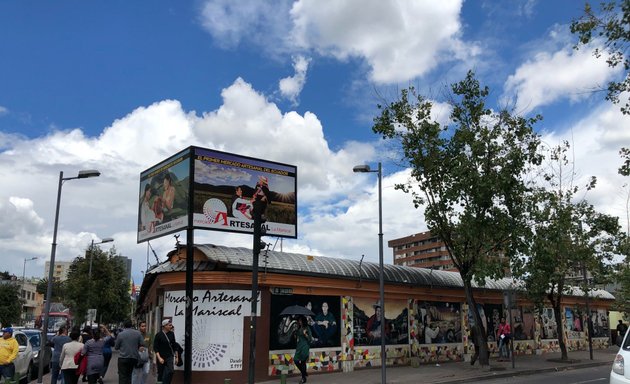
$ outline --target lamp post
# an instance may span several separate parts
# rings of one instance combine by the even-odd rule
[[[39,257],[33,257],[28,259],[24,259],[23,268],[22,282],[21,291],[21,296],[24,300],[25,298],[25,267],[27,262],[30,261],[35,260]],[[21,320],[23,320],[23,326],[26,321],[26,316],[24,316],[24,310],[24,306],[23,305],[22,311],[22,315],[25,317]]]
[[[80,179],[100,176],[100,172],[96,170],[80,170],[77,176],[65,178],[63,176],[63,171],[60,172],[59,177],[55,216],[53,234],[53,240],[51,250],[50,265],[47,286],[44,314],[42,336],[42,341],[41,345],[46,345],[47,341],[47,335],[50,307],[51,294],[53,283],[53,277],[56,249],[56,243],[58,224],[62,186],[64,181],[76,179]],[[38,364],[38,376],[37,383],[41,384],[42,382],[44,368],[44,364]]]
[[[104,238],[99,242],[95,243],[93,238],[88,252],[89,254],[89,261],[88,284],[88,289],[86,303],[87,308],[90,309],[90,304],[91,284],[92,286],[91,280],[92,272],[93,256],[94,246],[97,245],[114,241],[114,238]],[[90,326],[92,326],[92,318],[90,318]]]
[[[382,384],[386,384],[386,350],[385,335],[386,333],[384,329],[385,325],[385,309],[384,286],[384,271],[383,248],[382,212],[382,165],[379,161],[377,170],[371,170],[369,165],[358,165],[353,168],[353,172],[358,173],[362,173],[373,172],[378,174],[378,190],[379,212],[379,231],[378,235],[379,239],[379,291],[381,307],[380,321],[381,327],[381,380]]]

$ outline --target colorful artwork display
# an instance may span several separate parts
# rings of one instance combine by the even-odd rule
[[[515,340],[533,340],[535,332],[535,322],[533,308],[529,307],[521,307],[510,310],[512,325],[512,335]],[[508,324],[510,320],[506,317]]]
[[[341,346],[340,325],[340,298],[336,296],[285,295],[272,295],[270,313],[270,350],[295,349],[296,342],[294,334],[298,326],[297,321],[297,315],[280,315],[284,310],[295,305],[303,307],[313,312],[314,316],[305,316],[307,323],[310,328],[313,340],[310,346],[314,348],[323,347],[337,347]]]
[[[418,323],[416,339],[421,344],[458,343],[462,341],[461,318],[460,303],[450,303],[436,302],[416,301],[414,311],[416,323]]]
[[[609,323],[607,314],[605,309],[591,309],[591,319],[593,331],[592,337],[609,337]]]
[[[385,302],[385,325],[381,326],[380,318],[382,307],[379,301],[373,299],[361,298],[355,298],[353,304],[354,304],[353,315],[353,329],[355,337],[355,345],[363,346],[372,345],[380,345],[381,341],[381,332],[384,332],[386,344],[408,344],[409,337],[408,326],[408,312],[406,300],[393,300]]]
[[[553,308],[545,307],[541,313],[541,321],[542,339],[557,339],[558,337],[557,326],[557,322]]]

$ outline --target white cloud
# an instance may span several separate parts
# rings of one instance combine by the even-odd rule
[[[287,33],[290,29],[290,19],[287,17],[291,2],[289,0],[271,1],[266,0],[251,2],[246,2],[226,0],[208,0],[202,3],[200,14],[200,20],[202,27],[212,35],[216,44],[225,48],[234,48],[243,42],[252,42],[264,50],[272,53],[285,51],[287,45],[285,41]]]
[[[300,55],[293,58],[293,67],[295,71],[295,75],[284,78],[279,81],[279,88],[282,96],[290,100],[293,105],[297,105],[297,101],[306,81],[306,74],[310,61],[310,59]]]
[[[616,170],[622,165],[622,160],[618,154],[620,147],[630,147],[630,117],[621,114],[617,106],[607,102],[602,102],[585,118],[568,128],[544,135],[543,140],[550,145],[557,145],[563,140],[568,140],[572,147],[571,152],[574,156],[576,173],[575,185],[583,186],[591,176],[596,176],[598,180],[597,187],[586,195],[586,199],[599,210],[605,213],[622,217],[621,225],[625,224],[626,214],[625,199],[623,186],[628,183],[627,178],[619,175]]]
[[[5,106],[0,106],[0,116],[7,115],[9,112],[8,108],[4,107]]]
[[[617,71],[608,67],[604,58],[595,58],[590,49],[573,50],[571,45],[567,45],[556,51],[540,51],[533,54],[533,58],[527,61],[515,70],[514,74],[509,76],[504,86],[504,98],[511,99],[519,113],[526,114],[540,106],[551,104],[557,100],[566,99],[575,102],[588,98],[594,91],[605,88],[606,84]]]
[[[338,2],[325,2],[310,0],[300,0],[295,2],[291,10],[291,16],[294,22],[293,36],[295,45],[304,49],[312,49],[326,56],[332,56],[340,60],[346,60],[355,57],[366,60],[371,70],[370,76],[372,80],[381,83],[390,83],[407,80],[424,75],[439,64],[456,58],[460,60],[471,57],[478,51],[472,43],[463,44],[459,37],[461,33],[460,13],[463,2],[457,0],[438,2],[417,2],[401,0],[385,2],[377,0],[357,0]]]

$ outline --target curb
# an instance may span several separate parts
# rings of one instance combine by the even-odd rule
[[[469,383],[472,381],[480,381],[496,379],[517,376],[524,376],[548,372],[557,372],[587,368],[588,368],[613,364],[610,362],[601,361],[597,362],[585,363],[573,366],[571,365],[565,365],[552,367],[548,368],[516,370],[512,371],[507,370],[499,373],[500,372],[495,373],[489,372],[489,374],[475,376],[471,376],[464,378],[460,378],[449,380],[450,379],[434,381],[435,384],[446,384]]]

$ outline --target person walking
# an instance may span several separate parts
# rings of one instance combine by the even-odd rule
[[[132,328],[133,322],[129,319],[124,322],[124,329],[116,338],[114,348],[119,351],[118,364],[118,368],[119,384],[131,384],[132,380],[133,371],[138,361],[138,351],[145,349],[144,338],[138,330]]]
[[[104,341],[101,337],[100,331],[97,327],[92,333],[92,338],[85,343],[82,350],[82,355],[88,358],[86,374],[88,384],[95,384],[98,382],[102,384],[102,381],[100,377],[104,363],[103,351]]]
[[[617,346],[621,346],[621,344],[623,341],[623,339],[628,328],[626,324],[624,324],[622,320],[618,320],[618,324],[616,327],[617,333],[617,337],[616,342]]]
[[[138,329],[143,337],[146,348],[146,354],[147,358],[146,361],[139,360],[133,371],[132,384],[145,384],[150,370],[152,358],[152,352],[150,348],[153,342],[152,337],[147,332],[147,326],[146,321],[140,321]]]
[[[499,341],[498,347],[499,351],[499,361],[503,361],[505,359],[509,359],[508,347],[511,336],[511,330],[510,325],[506,323],[505,317],[502,317],[497,331],[497,338]]]
[[[174,352],[167,334],[170,332],[173,326],[170,319],[166,319],[162,321],[162,331],[156,334],[153,343],[153,349],[156,355],[157,369],[157,381],[163,384],[170,384],[171,382],[174,371]]]
[[[19,347],[17,341],[13,336],[13,328],[9,327],[5,327],[2,331],[2,339],[0,339],[0,375],[5,378],[5,382],[12,380],[15,373],[14,361],[18,355]]]
[[[310,329],[307,325],[306,317],[300,315],[298,318],[298,328],[296,331],[296,350],[294,356],[294,362],[302,376],[300,384],[306,383],[308,374],[306,365],[309,359],[310,349],[310,344],[312,340],[312,335]]]
[[[64,383],[64,378],[60,371],[61,370],[60,363],[60,357],[63,345],[71,341],[71,340],[67,333],[67,329],[65,326],[61,326],[58,330],[57,335],[54,336],[50,342],[50,345],[53,349],[51,360],[51,384],[56,384],[59,379]]]
[[[65,384],[77,384],[79,377],[76,372],[78,368],[74,361],[74,356],[83,349],[84,344],[79,341],[80,333],[78,329],[70,332],[69,339],[70,337],[70,342],[64,344],[61,350],[59,360],[62,375],[63,375]]]
[[[109,330],[106,326],[102,325],[100,328],[101,336],[104,342],[103,349],[103,353],[104,361],[103,368],[101,372],[99,382],[102,382],[106,374],[110,362],[112,357],[112,349],[115,341],[113,335],[109,331]]]

